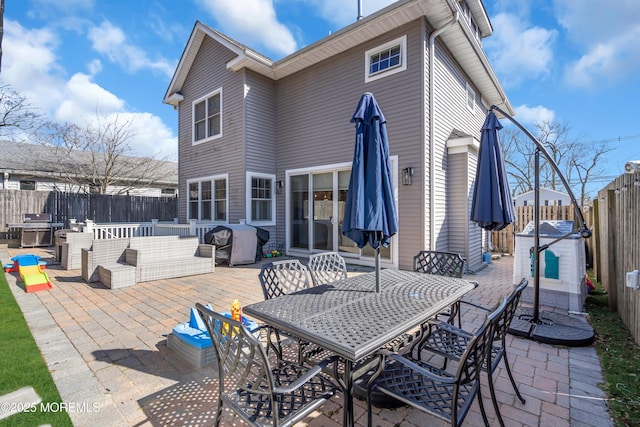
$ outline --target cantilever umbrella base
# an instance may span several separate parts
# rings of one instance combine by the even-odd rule
[[[544,311],[540,311],[539,318],[537,323],[533,322],[533,309],[528,307],[518,308],[510,326],[509,331],[512,335],[523,337],[539,342],[555,345],[562,345],[572,347],[578,347],[591,345],[595,338],[595,332],[589,323],[583,318],[559,313]]]

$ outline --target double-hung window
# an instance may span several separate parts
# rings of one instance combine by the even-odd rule
[[[247,218],[249,223],[257,225],[275,225],[275,190],[274,192],[275,179],[274,175],[247,172]]]
[[[365,51],[365,82],[370,82],[389,75],[406,70],[406,43],[407,39],[405,35],[399,38],[372,49]]]
[[[218,176],[188,180],[187,184],[189,197],[188,206],[188,219],[195,219],[200,221],[227,222],[228,214],[228,200],[227,175]]]
[[[198,100],[193,103],[193,143],[198,144],[222,136],[222,87]]]

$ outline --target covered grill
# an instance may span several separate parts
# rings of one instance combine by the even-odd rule
[[[22,223],[14,224],[8,224],[9,228],[13,228],[20,229],[20,247],[52,246],[53,229],[60,228],[64,225],[61,223],[52,223],[52,218],[51,214],[45,213],[26,213],[22,215]]]

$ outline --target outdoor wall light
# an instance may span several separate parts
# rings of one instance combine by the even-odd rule
[[[412,167],[408,167],[403,169],[403,185],[412,185],[412,177],[414,174],[414,168]]]
[[[280,181],[276,181],[276,193],[279,194],[281,193],[284,186],[284,184],[282,180],[278,180]]]

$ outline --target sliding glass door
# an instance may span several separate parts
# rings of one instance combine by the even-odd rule
[[[289,174],[288,185],[288,204],[289,208],[287,214],[289,249],[295,252],[306,253],[315,253],[329,251],[336,251],[349,258],[364,259],[374,256],[374,251],[367,246],[361,249],[350,239],[341,234],[342,226],[350,176],[350,170],[317,171],[303,172]],[[387,248],[381,248],[381,259],[391,261],[391,245]]]

